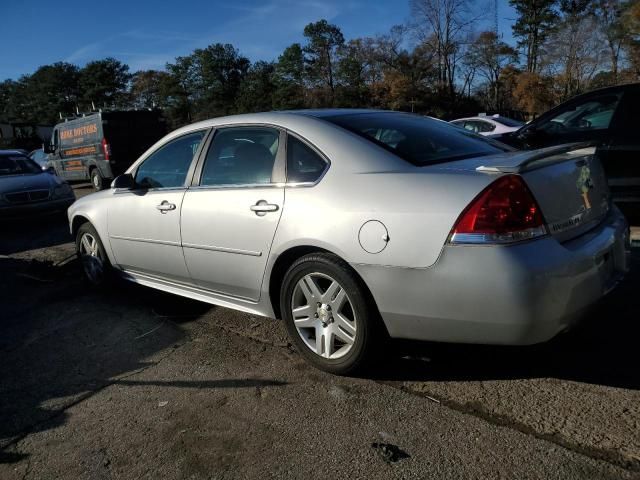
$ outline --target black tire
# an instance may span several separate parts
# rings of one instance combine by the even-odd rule
[[[105,180],[100,173],[98,168],[96,167],[91,169],[90,174],[90,179],[94,190],[99,191],[104,190],[106,181]]]
[[[80,226],[77,232],[75,241],[76,245],[76,251],[82,267],[84,278],[91,286],[98,287],[104,287],[111,284],[113,277],[111,264],[106,254],[103,244],[100,239],[99,235],[91,223],[87,222]],[[86,254],[86,245],[83,245],[83,237],[88,236],[95,240],[97,251],[95,256]]]
[[[303,357],[316,368],[336,375],[352,375],[363,370],[370,360],[381,335],[381,321],[377,310],[365,286],[348,264],[335,255],[326,253],[313,253],[304,256],[294,262],[285,275],[280,293],[280,308],[291,340]],[[349,306],[355,317],[355,337],[349,351],[341,357],[336,359],[326,358],[315,352],[305,341],[294,323],[293,306],[294,296],[298,283],[309,274],[328,275],[327,283],[334,279],[346,293]],[[313,327],[309,327],[308,331],[313,332]],[[322,327],[328,327],[323,322]],[[310,333],[314,337],[318,335]]]

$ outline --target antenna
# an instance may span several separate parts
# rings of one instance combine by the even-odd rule
[[[96,110],[94,102],[92,101],[91,103],[92,107],[92,111],[95,111]]]
[[[498,0],[494,0],[494,31],[496,40],[497,42],[499,31],[499,23],[498,4]]]

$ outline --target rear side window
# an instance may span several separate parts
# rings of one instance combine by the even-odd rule
[[[327,164],[315,151],[299,139],[289,135],[287,141],[287,183],[312,183],[317,181],[322,175],[327,166]]]
[[[135,179],[137,184],[144,188],[168,188],[184,186],[187,173],[205,133],[204,131],[198,131],[175,139],[161,147],[153,153],[138,167]]]
[[[200,185],[204,186],[245,185],[268,184],[272,182],[272,173],[279,144],[279,131],[273,128],[261,127],[228,127],[219,130],[216,134],[207,154],[202,174]]]
[[[415,165],[420,166],[500,153],[507,151],[507,147],[486,138],[482,138],[448,123],[429,118],[411,114],[390,112],[332,116],[324,119],[361,136],[392,152],[401,158]]]

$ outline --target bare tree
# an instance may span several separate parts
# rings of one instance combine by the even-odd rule
[[[451,97],[455,96],[456,91],[455,84],[457,67],[462,55],[461,49],[464,39],[474,23],[480,19],[482,15],[477,15],[472,12],[469,0],[411,0],[411,10],[414,21],[412,26],[422,44],[430,48],[435,54],[438,84],[441,89],[446,90]]]
[[[623,5],[620,0],[598,0],[595,12],[598,18],[598,23],[608,46],[612,74],[614,83],[618,81],[619,62],[622,49],[625,39],[625,29],[622,21]]]
[[[502,71],[507,65],[515,63],[518,57],[517,52],[514,48],[499,40],[494,31],[485,31],[476,36],[469,49],[466,63],[475,66],[476,71],[488,82],[490,93],[489,109],[499,109],[503,106],[501,104],[500,85],[500,76]]]

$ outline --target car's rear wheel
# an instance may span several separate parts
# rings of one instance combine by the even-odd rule
[[[302,355],[317,368],[336,374],[352,374],[363,368],[374,347],[378,317],[377,312],[360,280],[346,263],[334,255],[322,253],[306,255],[295,262],[289,269],[285,275],[280,299],[281,309],[290,337]]]
[[[93,168],[90,173],[90,179],[93,187],[96,191],[100,191],[104,189],[104,185],[105,181],[103,177],[101,175],[98,169],[99,168]]]
[[[87,222],[82,225],[78,230],[76,237],[76,250],[82,266],[84,275],[87,281],[94,286],[102,286],[110,281],[111,266],[103,245],[96,230],[91,224]]]

